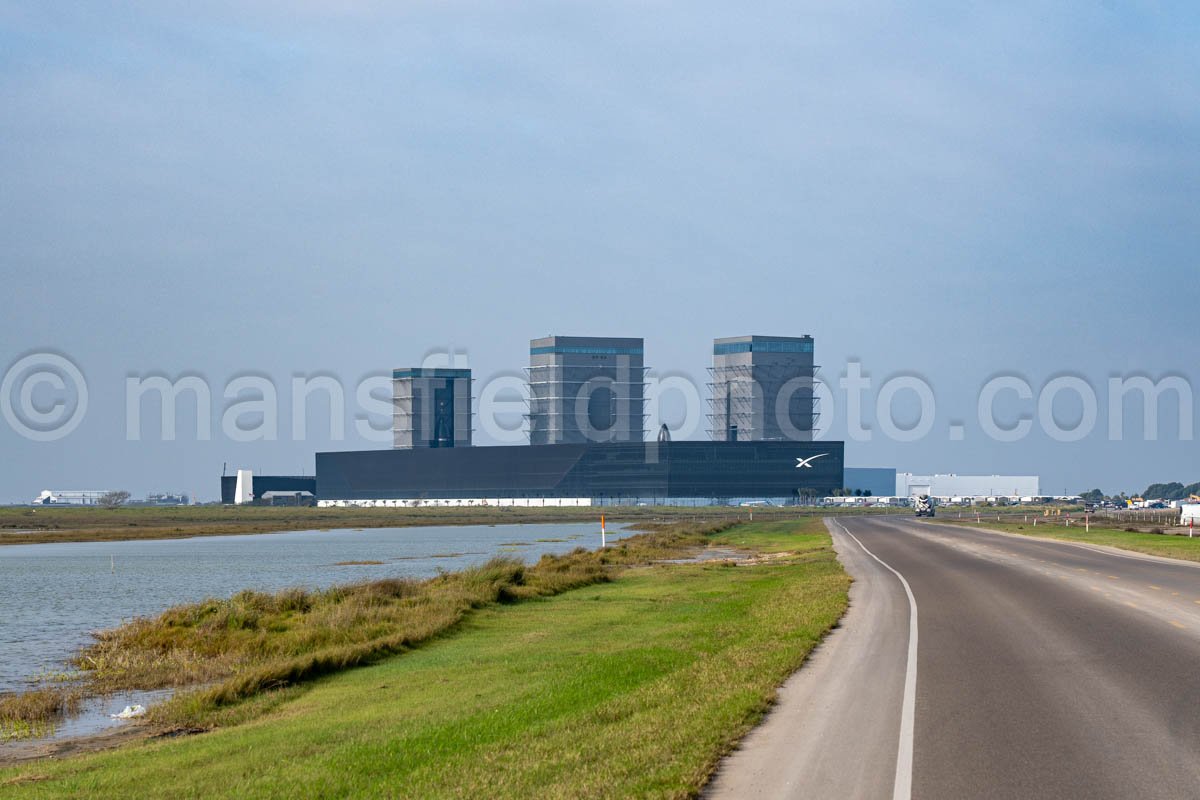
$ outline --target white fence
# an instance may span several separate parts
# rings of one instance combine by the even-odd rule
[[[593,504],[591,498],[451,498],[447,499],[390,499],[320,500],[317,505],[321,508],[394,508],[477,507],[587,507]]]

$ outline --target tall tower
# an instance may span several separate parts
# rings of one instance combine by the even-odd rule
[[[788,337],[749,335],[714,340],[711,391],[711,436],[714,441],[812,441],[817,413],[814,386],[814,342],[812,336]]]
[[[470,369],[421,368],[410,368],[393,370],[393,444],[395,448],[436,448],[470,446],[472,433],[471,390],[472,381]]]
[[[551,336],[531,341],[529,376],[530,393],[529,422],[530,443],[534,445],[567,443],[640,442],[644,440],[644,389],[643,340],[639,338],[612,338]]]

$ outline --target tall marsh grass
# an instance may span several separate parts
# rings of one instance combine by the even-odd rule
[[[78,687],[62,686],[44,686],[20,693],[0,695],[0,741],[40,735],[48,730],[52,721],[77,711],[82,703],[83,693]]]
[[[563,555],[545,555],[531,567],[514,558],[497,557],[479,566],[425,580],[388,579],[342,585],[316,591],[294,588],[272,593],[245,590],[225,599],[212,599],[172,608],[155,617],[139,618],[102,634],[72,660],[85,677],[82,691],[91,694],[133,689],[205,687],[183,694],[152,711],[152,720],[176,724],[200,725],[211,712],[269,690],[289,687],[413,648],[449,630],[473,610],[494,603],[516,602],[607,581],[621,568],[676,557],[704,545],[706,536],[731,527],[729,521],[710,524],[680,523],[661,525],[596,552],[580,548]],[[0,726],[6,718],[6,703],[35,718],[50,719],[72,709],[31,692],[0,700]]]

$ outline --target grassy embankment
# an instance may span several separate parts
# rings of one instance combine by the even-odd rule
[[[77,708],[80,698],[116,691],[214,686],[205,692],[184,695],[155,714],[162,723],[203,724],[214,711],[273,687],[291,686],[407,649],[448,630],[473,609],[492,603],[546,596],[611,579],[614,566],[676,556],[704,545],[704,534],[722,530],[723,523],[705,527],[669,526],[634,538],[603,552],[576,551],[562,556],[548,555],[529,568],[518,559],[499,557],[481,566],[424,580],[387,579],[335,586],[322,591],[288,589],[272,594],[247,590],[223,600],[213,599],[172,608],[154,618],[140,618],[98,635],[98,641],[72,659],[83,680],[61,676],[58,681],[18,695],[0,695],[0,741],[45,733],[60,716]]]
[[[711,563],[605,567],[611,580],[525,601],[484,605],[423,647],[358,668],[208,709],[182,709],[199,721],[222,726],[204,735],[150,741],[109,752],[0,771],[0,786],[15,797],[108,795],[133,787],[146,797],[441,796],[536,797],[689,796],[697,792],[719,759],[760,717],[778,686],[844,611],[849,580],[836,561],[820,520],[745,525],[707,537],[711,542],[772,551],[787,550],[791,556],[742,567]]]
[[[1087,532],[1081,520],[1075,519],[1068,528],[1061,519],[1053,518],[1048,522],[1040,521],[1036,524],[1008,520],[999,521],[984,519],[978,524],[972,519],[939,518],[935,521],[974,527],[987,528],[1012,533],[1114,547],[1146,554],[1191,561],[1200,561],[1200,536],[1193,538],[1183,535],[1168,535],[1099,526],[1093,523]]]
[[[747,520],[752,509],[723,506],[696,508],[666,507],[474,508],[409,509],[405,508],[329,508],[234,506],[188,506],[184,507],[61,508],[0,507],[0,545],[32,543],[184,538],[188,537],[264,533],[292,530],[400,527],[439,525],[478,525],[540,523],[592,522],[602,513],[615,522],[730,521]],[[839,513],[826,509],[786,507],[757,507],[752,510],[758,520],[793,519]]]

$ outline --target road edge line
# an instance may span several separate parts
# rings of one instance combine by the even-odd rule
[[[919,524],[982,532],[1016,539],[1071,546],[1100,554],[1132,560],[1193,568],[1200,568],[1200,562],[1196,561],[1129,550],[1109,545],[1098,545],[1066,539],[1057,539],[1028,534],[1013,533],[986,527],[986,523],[975,527],[954,522],[926,521],[919,522]]]
[[[896,769],[893,794],[893,800],[911,800],[912,782],[915,712],[915,697],[917,670],[918,626],[918,613],[915,598],[909,584],[902,574],[873,553],[839,521],[837,523],[847,535],[854,540],[863,551],[895,575],[900,581],[907,595],[910,611],[910,629]]]

